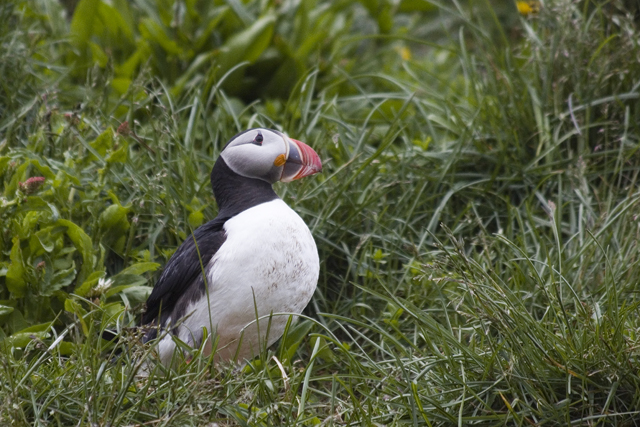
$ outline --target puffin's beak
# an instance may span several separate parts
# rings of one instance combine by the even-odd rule
[[[288,182],[318,173],[322,170],[322,164],[320,158],[314,150],[306,144],[300,141],[294,139],[288,138],[289,146],[289,154],[284,166],[282,175],[280,181],[284,182]]]

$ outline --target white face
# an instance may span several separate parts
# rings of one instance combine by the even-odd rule
[[[229,167],[236,173],[245,177],[260,179],[272,183],[279,181],[282,175],[284,165],[289,155],[289,138],[280,132],[267,129],[252,129],[237,136],[230,142],[222,152],[221,156]]]

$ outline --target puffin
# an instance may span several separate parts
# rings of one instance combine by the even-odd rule
[[[177,249],[167,263],[147,300],[141,324],[147,326],[143,342],[157,340],[155,351],[163,365],[171,365],[177,347],[172,335],[190,346],[198,348],[203,345],[206,356],[215,350],[214,360],[243,363],[282,337],[290,314],[300,314],[315,293],[319,275],[319,256],[313,236],[302,218],[277,195],[271,186],[277,182],[289,182],[321,172],[322,164],[318,154],[306,144],[273,129],[254,128],[235,135],[224,147],[214,165],[210,176],[214,197],[218,206],[218,216],[196,229]]]

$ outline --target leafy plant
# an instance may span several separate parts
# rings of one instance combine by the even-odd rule
[[[1,272],[7,286],[0,291],[4,322],[7,328],[2,332],[14,336],[33,330],[34,324],[48,325],[55,320],[62,325],[59,315],[64,308],[75,313],[77,307],[71,303],[71,293],[78,297],[90,298],[103,295],[108,298],[119,292],[126,294],[126,303],[139,304],[148,292],[148,288],[140,288],[147,280],[142,274],[156,269],[159,264],[148,262],[134,264],[108,279],[105,258],[109,252],[124,255],[127,239],[131,239],[128,215],[130,207],[122,206],[114,193],[105,190],[105,179],[94,179],[126,160],[127,143],[109,128],[79,153],[66,152],[65,163],[38,156],[39,137],[35,136],[31,145],[25,150],[19,150],[0,158],[0,170],[4,191],[0,215],[2,219],[2,246],[8,249],[8,258],[0,261]],[[76,126],[59,114],[47,114],[52,126]],[[98,157],[105,163],[99,168]],[[105,202],[112,203],[104,209]]]
[[[87,69],[95,65],[101,68],[113,67],[114,75],[111,84],[116,93],[121,95],[126,93],[134,77],[141,68],[149,66],[154,74],[170,85],[174,96],[196,88],[206,100],[214,88],[223,88],[228,94],[250,100],[263,96],[287,98],[298,80],[303,77],[311,65],[320,63],[320,70],[326,72],[336,52],[342,49],[341,41],[350,31],[356,17],[362,20],[364,11],[376,20],[381,32],[389,33],[393,26],[393,15],[396,11],[409,12],[434,9],[425,2],[404,2],[399,7],[388,1],[364,1],[365,10],[357,3],[345,1],[323,3],[315,0],[305,0],[299,3],[283,2],[217,2],[179,1],[131,2],[120,1],[109,3],[102,0],[81,0],[75,8],[70,28],[72,49],[67,60],[79,78],[84,78]]]
[[[2,192],[0,303],[0,423],[190,424],[277,425],[626,424],[635,422],[639,397],[637,263],[639,65],[638,20],[625,2],[568,1],[534,2],[540,10],[520,13],[513,2],[392,2],[80,2],[69,25],[56,2],[45,0],[1,9],[19,30],[1,27],[4,70],[0,144]],[[211,166],[226,141],[237,132],[253,126],[277,127],[316,148],[324,161],[323,175],[275,190],[306,219],[316,239],[322,262],[319,288],[303,320],[289,326],[283,341],[243,367],[216,365],[198,349],[184,349],[192,359],[171,369],[154,368],[144,380],[135,376],[154,350],[138,344],[139,333],[130,329],[152,273],[198,225],[216,215],[208,180]],[[109,326],[119,334],[118,345],[101,340],[99,333]]]

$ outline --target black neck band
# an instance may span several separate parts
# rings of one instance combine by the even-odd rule
[[[270,184],[263,180],[244,177],[232,171],[221,156],[217,160],[211,173],[211,182],[215,199],[218,205],[219,209],[218,217],[232,217],[245,210],[257,205],[277,199],[278,197]]]

